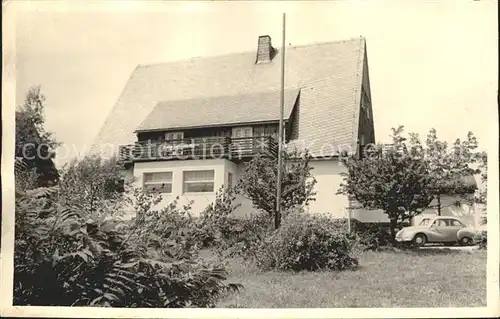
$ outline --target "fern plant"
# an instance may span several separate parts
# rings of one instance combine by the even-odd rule
[[[150,307],[212,307],[218,299],[227,292],[240,289],[241,285],[226,283],[227,271],[221,266],[208,264],[197,256],[196,247],[189,246],[189,232],[180,231],[172,221],[152,209],[155,199],[144,195],[136,207],[139,218],[132,223],[112,218],[97,218],[79,205],[59,202],[59,189],[55,187],[16,191],[14,305],[73,306]],[[16,171],[25,169],[21,163],[17,163]],[[180,214],[184,210],[169,207]]]

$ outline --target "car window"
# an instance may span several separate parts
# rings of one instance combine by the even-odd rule
[[[422,220],[419,225],[421,226],[425,226],[429,225],[430,219],[426,218]]]
[[[450,226],[455,227],[463,227],[464,225],[459,221],[454,219],[450,219]]]
[[[447,224],[447,220],[441,219],[439,219],[434,221],[433,226],[438,227],[446,227],[448,223]]]

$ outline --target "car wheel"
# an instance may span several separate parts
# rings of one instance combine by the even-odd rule
[[[423,234],[419,233],[421,234],[416,234],[413,239],[413,245],[417,247],[421,247],[425,245],[427,241],[427,237]]]
[[[473,241],[472,238],[466,236],[466,237],[461,238],[460,241],[460,245],[463,246],[467,246],[472,245]]]

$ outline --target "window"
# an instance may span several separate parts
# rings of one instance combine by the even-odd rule
[[[253,130],[253,136],[277,136],[278,134],[278,126],[274,124],[272,125],[259,125],[254,127]]]
[[[461,222],[455,219],[451,219],[449,220],[450,222],[450,226],[453,227],[465,227]]]
[[[435,222],[433,224],[434,227],[447,227],[448,225],[448,220],[442,219],[437,219],[439,220],[435,220]]]
[[[166,141],[170,141],[174,140],[177,142],[175,143],[180,143],[184,136],[183,132],[168,132],[166,133],[165,134],[165,139]]]
[[[233,174],[230,172],[228,172],[228,177],[227,188],[231,189],[233,184],[232,185],[233,179]]]
[[[172,193],[172,172],[155,172],[153,173],[144,173],[144,188],[146,191],[153,192]]]
[[[251,137],[252,137],[253,133],[252,127],[234,127],[232,130],[232,137],[236,138]]]
[[[176,140],[183,139],[183,132],[169,132],[165,133],[165,140]]]
[[[184,136],[183,132],[166,132],[165,135],[165,141],[164,150],[167,151],[167,154],[179,155],[183,155],[184,150],[182,145],[183,143]]]
[[[231,137],[231,130],[229,129],[219,129],[221,130],[213,131],[211,132],[211,136],[214,137]]]
[[[420,223],[419,226],[428,226],[430,221],[430,219],[428,218],[423,219]]]
[[[183,192],[186,193],[209,192],[214,192],[214,170],[205,170],[201,171],[185,171],[183,178]]]
[[[234,127],[232,130],[232,138],[233,136],[232,145],[239,153],[249,153],[253,152],[253,142],[252,138],[253,134],[253,130],[252,127]]]

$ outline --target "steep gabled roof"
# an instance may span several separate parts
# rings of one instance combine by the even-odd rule
[[[186,60],[152,65],[138,66],[133,72],[122,93],[105,122],[96,139],[93,150],[98,151],[101,145],[118,145],[136,142],[135,131],[156,106],[160,102],[199,99],[209,99],[224,96],[236,96],[280,90],[281,52],[278,52],[270,63],[255,64],[256,51],[251,51],[220,56]],[[285,85],[287,89],[301,89],[297,110],[298,139],[303,141],[313,155],[327,155],[335,152],[336,148],[346,145],[355,149],[357,144],[359,111],[365,43],[364,37],[350,40],[286,48]],[[192,117],[201,117],[205,115],[196,113]]]
[[[175,101],[167,101],[158,103],[153,110],[139,126],[136,131],[147,131],[171,129],[184,129],[223,125],[278,121],[279,119],[280,91],[272,91],[249,94],[194,99]],[[289,119],[299,93],[300,89],[291,89],[285,90],[284,117],[285,120]]]

